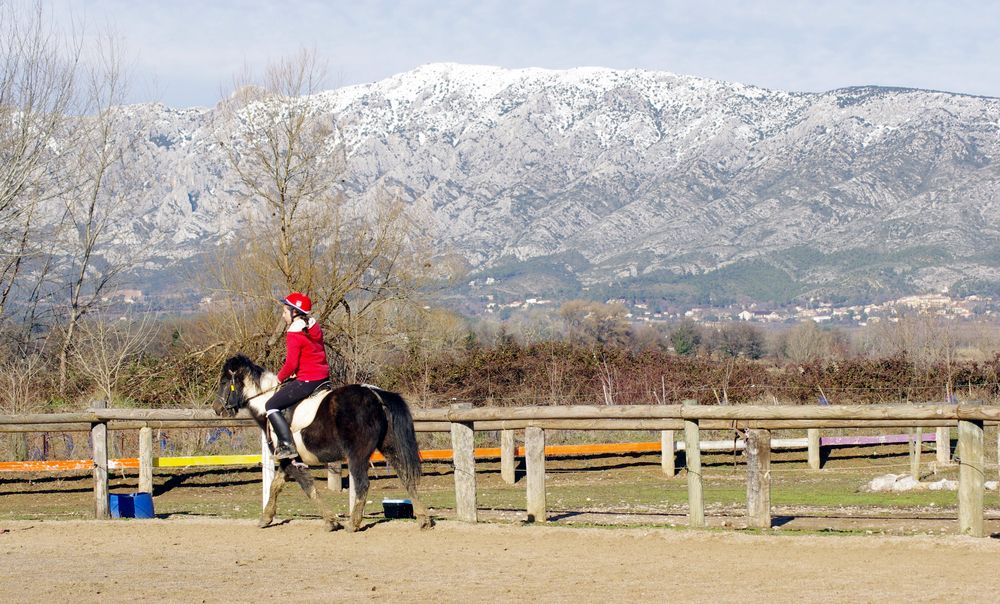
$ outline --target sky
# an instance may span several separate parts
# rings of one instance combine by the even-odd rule
[[[230,88],[235,74],[261,68],[304,47],[314,49],[328,63],[328,88],[371,82],[429,63],[440,62],[561,69],[583,66],[657,70],[792,91],[813,92],[866,84],[923,88],[1000,97],[1000,1],[847,0],[748,0],[578,1],[484,0],[342,1],[211,0],[41,0],[60,20],[70,15],[89,33],[112,27],[122,44],[132,73],[130,102],[158,101],[174,107],[214,105]]]

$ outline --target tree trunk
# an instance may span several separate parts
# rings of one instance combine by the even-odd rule
[[[66,327],[66,333],[60,349],[59,360],[59,392],[65,396],[66,390],[68,358],[69,352],[75,332],[75,329],[78,318],[75,307],[70,314],[70,319]]]

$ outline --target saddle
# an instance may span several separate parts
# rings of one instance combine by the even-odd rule
[[[280,411],[290,428],[293,424],[293,419],[295,412],[300,405],[313,399],[325,397],[333,390],[332,384],[328,379],[318,385],[312,394],[290,406]],[[265,427],[267,440],[271,445],[273,451],[273,433],[270,422],[265,422]]]
[[[295,411],[301,404],[314,399],[324,397],[334,389],[330,380],[325,381],[320,383],[312,394],[281,411],[290,427]]]

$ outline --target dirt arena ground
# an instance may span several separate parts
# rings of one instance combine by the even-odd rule
[[[379,522],[356,534],[325,532],[319,520],[296,520],[261,531],[250,520],[179,518],[106,522],[0,520],[0,599],[4,602],[258,602],[280,598],[294,602],[349,601],[482,602],[515,601],[574,602],[652,601],[715,602],[809,602],[830,601],[995,602],[1000,585],[1000,540],[947,536],[780,536],[709,530],[571,528],[509,524],[468,525],[448,520],[423,533],[410,521]]]
[[[384,520],[379,501],[402,495],[397,480],[383,468],[373,468],[366,528],[361,534],[326,533],[310,501],[294,486],[281,498],[278,517],[291,520],[263,531],[255,527],[260,505],[259,468],[193,468],[157,471],[154,478],[155,519],[94,522],[92,480],[88,473],[0,476],[0,602],[259,602],[281,597],[287,601],[558,602],[676,601],[687,602],[826,602],[833,598],[852,601],[995,602],[1000,584],[1000,498],[995,490],[986,493],[986,529],[991,538],[975,539],[957,535],[957,495],[953,492],[868,493],[862,487],[873,476],[908,468],[905,452],[871,450],[830,457],[823,471],[809,471],[799,452],[772,461],[774,528],[764,532],[745,531],[745,474],[730,455],[704,458],[707,530],[686,530],[686,478],[662,476],[658,455],[601,456],[553,461],[547,465],[546,488],[550,515],[547,525],[524,525],[524,483],[504,484],[495,461],[476,464],[480,525],[454,522],[454,482],[450,464],[426,464],[421,491],[440,524],[430,532],[419,532],[412,521]],[[112,492],[132,492],[137,476],[117,471],[111,478]],[[346,512],[347,494],[322,490],[323,499],[341,514]],[[958,474],[955,467],[926,475],[927,481]]]

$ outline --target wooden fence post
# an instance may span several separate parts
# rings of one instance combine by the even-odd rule
[[[28,453],[29,449],[28,436],[29,436],[27,432],[22,432],[13,435],[14,443],[14,450],[13,455],[15,461],[24,461],[28,460]]]
[[[808,462],[809,468],[813,470],[818,470],[822,468],[821,456],[820,433],[819,429],[813,428],[809,428],[807,432]]]
[[[979,537],[984,536],[984,443],[983,420],[959,420],[958,425],[959,440],[958,449],[960,466],[959,477],[959,528],[961,533]]]
[[[675,435],[673,430],[665,430],[661,432],[661,468],[663,473],[669,477],[674,477],[676,473],[675,462]]]
[[[685,451],[687,474],[689,510],[689,525],[693,527],[705,527],[703,496],[703,486],[700,453],[700,443],[699,424],[698,420],[690,420],[684,419],[685,431]],[[683,405],[696,405],[697,401],[688,399],[683,401]]]
[[[472,423],[451,422],[451,427],[457,520],[473,523],[477,522],[476,489],[475,463],[474,452],[474,431]],[[472,409],[472,403],[460,403],[451,405],[451,409]]]
[[[947,464],[951,462],[950,427],[938,427],[936,430],[935,442],[936,460],[938,464]]]
[[[911,431],[912,436],[910,445],[910,474],[915,480],[919,481],[920,477],[920,470],[922,450],[922,444],[923,432],[922,428],[916,428]]]
[[[93,471],[94,483],[95,519],[110,519],[108,479],[108,451],[107,428],[106,423],[93,423],[91,430],[92,453],[94,465]]]
[[[342,462],[334,462],[327,464],[327,486],[328,490],[339,493],[343,491],[343,485]]]
[[[501,430],[500,437],[501,461],[501,477],[504,482],[508,484],[515,484],[516,480],[516,453],[515,434],[513,430]]]
[[[139,429],[139,467],[138,492],[151,494],[153,490],[153,445],[152,428],[145,426]]]
[[[771,434],[769,430],[757,429],[749,429],[747,433],[746,445],[747,461],[747,523],[749,528],[770,528],[771,524],[770,494],[771,490],[770,462],[771,452]]]
[[[545,476],[545,438],[543,429],[535,427],[527,427],[525,431],[525,450],[527,494],[527,522],[543,522],[547,520],[546,507]]]

